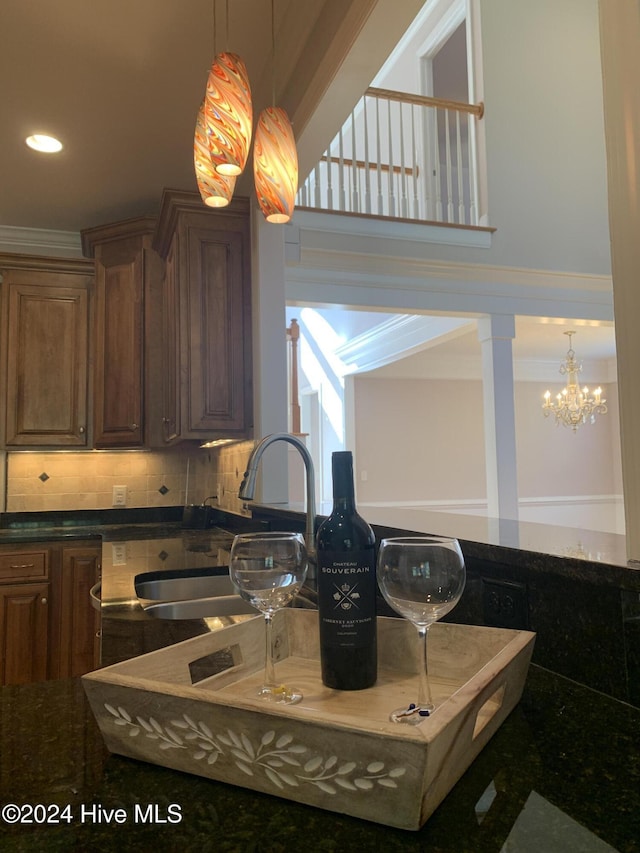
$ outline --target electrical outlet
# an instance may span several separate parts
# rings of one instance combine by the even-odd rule
[[[529,623],[528,614],[528,598],[526,585],[521,583],[494,579],[482,578],[483,617],[485,625],[492,627],[497,627],[521,630],[528,630]]]
[[[112,543],[112,566],[126,565],[126,543]]]
[[[127,485],[116,485],[118,486],[113,486],[112,503],[113,507],[125,507],[127,504]]]

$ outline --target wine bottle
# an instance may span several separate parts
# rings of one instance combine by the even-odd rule
[[[333,505],[331,514],[320,526],[317,534],[318,594],[322,680],[327,687],[343,690],[356,690],[372,687],[377,677],[375,541],[373,530],[356,511],[354,494],[352,453],[348,451],[332,453]]]

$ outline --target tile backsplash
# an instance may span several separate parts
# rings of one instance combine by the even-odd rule
[[[200,504],[207,496],[216,496],[219,484],[222,492],[218,504],[223,508],[242,512],[242,504],[236,496],[253,442],[248,441],[212,449],[182,446],[163,451],[30,452],[8,452],[6,463],[6,495],[5,508],[7,512],[37,512],[82,509],[109,509],[113,507],[113,486],[127,486],[126,507],[155,507],[183,505],[187,503]]]

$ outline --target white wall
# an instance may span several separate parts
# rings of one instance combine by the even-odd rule
[[[498,228],[494,243],[495,260],[510,265],[602,273],[610,272],[610,262],[600,48],[597,0],[481,0],[481,16],[484,74],[486,137],[490,222]]]
[[[609,275],[611,270],[609,241],[601,66],[597,0],[480,0],[485,115],[482,121],[486,139],[488,224],[496,229],[488,249],[405,240],[382,242],[374,236],[360,240],[357,250],[373,255],[388,254],[394,256],[544,270]],[[354,251],[353,239],[345,234],[344,240],[332,239],[332,249]],[[312,249],[323,245],[311,236],[305,247]],[[407,89],[415,88],[415,73],[407,76]],[[394,76],[394,87],[403,88]]]

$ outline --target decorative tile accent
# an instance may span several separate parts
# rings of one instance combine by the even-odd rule
[[[169,492],[169,488],[168,488],[164,485],[162,485],[158,490],[163,496],[167,494]]]
[[[163,550],[158,554],[158,558],[163,561],[165,561],[169,555],[165,550]]]
[[[44,483],[45,482],[49,479],[49,475],[45,472],[44,472],[39,475],[39,479]]]

